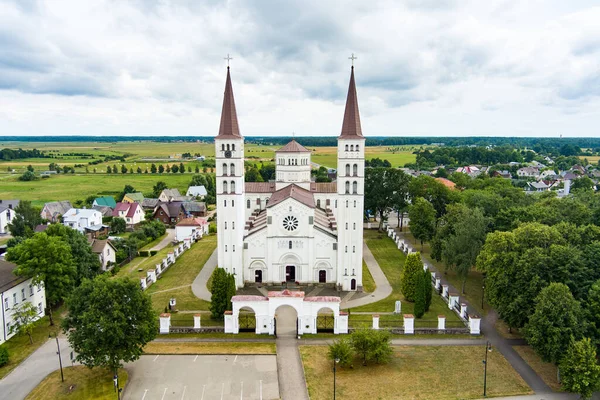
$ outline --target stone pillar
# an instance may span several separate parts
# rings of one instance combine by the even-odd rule
[[[458,307],[459,301],[459,295],[455,293],[451,293],[449,294],[449,298],[448,305],[449,309],[453,309],[456,307]]]
[[[160,314],[160,331],[159,329],[160,334],[169,334],[169,330],[171,325],[171,320],[170,322],[171,314],[169,313],[164,313]]]
[[[372,325],[372,329],[374,329],[378,330],[379,328],[379,315],[375,314],[376,315],[373,315]]]
[[[442,297],[443,297],[447,299],[449,294],[448,289],[448,285],[442,285]]]
[[[162,263],[163,264],[165,269],[168,267],[169,263],[169,259],[167,258],[163,258]]]
[[[401,301],[399,300],[398,299],[395,303],[395,309],[394,314],[400,314],[401,312]]]
[[[148,270],[147,273],[147,277],[150,278],[151,283],[155,283],[156,281],[156,275],[155,270]]]
[[[405,314],[404,317],[404,334],[414,334],[414,316],[411,314]]]
[[[438,315],[438,330],[445,330],[445,322],[446,318],[445,315]]]
[[[469,324],[470,334],[474,335],[478,335],[481,334],[480,329],[480,324],[481,318],[477,315],[469,315]]]
[[[169,303],[169,308],[171,311],[175,311],[176,309],[176,299],[174,298],[170,298]]]
[[[185,248],[184,250],[183,244],[180,244],[179,247],[179,252],[180,254],[184,252]]]
[[[404,243],[400,240],[398,240],[397,243],[397,248],[400,250],[402,250],[403,244]]]
[[[162,271],[161,266],[161,264],[155,264],[155,270],[157,275],[160,275]]]
[[[334,334],[348,334],[348,313],[343,311],[340,311],[339,315],[336,319],[334,326]]]
[[[438,290],[438,293],[441,288],[441,278],[436,277],[435,280],[435,288],[437,292]]]
[[[467,317],[467,304],[465,303],[461,303],[460,308],[460,314],[461,318],[466,319]]]
[[[146,278],[141,278],[140,280],[141,288],[142,290],[146,290],[147,289],[147,285]]]
[[[170,263],[174,263],[175,261],[174,253],[173,252],[169,252],[167,256],[167,258]]]
[[[239,334],[239,329],[236,324],[234,318],[232,311],[225,311],[224,316],[224,329],[225,333]]]
[[[194,317],[194,329],[200,329],[201,327],[201,314],[195,314]]]

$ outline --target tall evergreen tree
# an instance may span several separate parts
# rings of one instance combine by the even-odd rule
[[[423,273],[417,273],[416,276],[417,283],[416,286],[415,299],[414,310],[414,314],[416,318],[420,318],[424,315],[425,311],[426,303],[426,284],[425,277]]]
[[[410,302],[415,302],[418,281],[422,275],[423,265],[419,252],[409,254],[406,258],[403,273],[401,285],[402,292],[406,300]]]
[[[424,271],[424,281],[426,282],[425,289],[425,312],[429,311],[432,299],[433,287],[431,283],[431,273],[428,269],[427,271]]]

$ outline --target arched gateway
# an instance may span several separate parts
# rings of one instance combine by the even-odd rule
[[[282,291],[270,291],[267,296],[238,295],[232,297],[232,311],[225,312],[225,333],[239,333],[240,328],[239,315],[242,308],[248,308],[254,311],[256,320],[255,334],[275,334],[275,320],[276,310],[282,306],[292,307],[298,315],[297,330],[298,335],[317,333],[317,319],[319,310],[326,308],[333,312],[334,319],[333,334],[348,334],[348,315],[339,309],[341,300],[338,296],[327,296],[305,297],[305,293],[301,291],[291,291],[286,289]]]

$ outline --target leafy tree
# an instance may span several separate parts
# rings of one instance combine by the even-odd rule
[[[14,210],[15,215],[12,221],[8,226],[12,236],[15,237],[23,237],[27,238],[32,237],[36,226],[42,223],[41,213],[41,209],[37,207],[33,207],[30,201],[21,200]]]
[[[260,169],[259,171],[263,180],[263,181],[267,182],[272,179],[275,179],[275,172],[276,168],[274,164],[263,164]]]
[[[574,180],[571,186],[571,190],[574,192],[581,191],[592,190],[594,186],[594,182],[588,177],[584,176],[582,177]]]
[[[106,172],[107,174],[111,174],[112,172],[112,170],[110,166],[108,166]]]
[[[153,195],[155,198],[159,197],[163,190],[168,188],[167,184],[165,182],[161,181],[158,181],[153,187]]]
[[[129,172],[130,174],[134,174],[132,173],[134,172],[132,167],[130,167]]]
[[[68,314],[63,321],[62,328],[68,336],[68,341],[77,355],[75,360],[89,367],[106,367],[117,372],[123,363],[135,361],[140,357],[146,344],[155,338],[158,328],[150,297],[139,288],[139,283],[128,279],[110,279],[104,274],[92,280],[85,280],[69,297],[67,302]]]
[[[33,344],[33,340],[32,335],[35,322],[38,316],[38,308],[29,301],[25,301],[12,310],[12,315],[13,323],[10,328],[10,333],[26,334],[29,338],[30,344]]]
[[[34,172],[34,169],[31,164],[27,166],[27,171],[32,172]]]
[[[21,181],[33,181],[38,179],[34,172],[27,170],[18,178]]]
[[[585,310],[586,318],[589,324],[588,331],[589,337],[593,339],[598,347],[600,344],[600,280],[597,280],[592,286],[589,291],[585,305]]]
[[[121,202],[126,194],[132,193],[136,192],[135,188],[132,186],[128,184],[126,185],[125,185],[123,190],[118,194],[116,200],[117,202]]]
[[[211,304],[210,308],[213,319],[222,320],[224,317],[224,312],[231,309],[231,301],[232,293],[235,294],[235,283],[233,275],[228,273],[222,268],[217,267],[212,275],[211,294]],[[233,291],[231,284],[233,280]]]
[[[568,391],[580,394],[582,399],[590,399],[594,391],[600,389],[600,367],[596,360],[596,351],[589,338],[585,338],[578,341],[572,340],[560,364],[560,368],[563,388]]]
[[[137,172],[139,174],[143,173],[142,172],[141,166],[140,168],[138,165],[136,173]]]
[[[4,365],[8,364],[9,360],[9,355],[8,348],[5,346],[0,346],[0,367],[4,366]]]
[[[367,168],[365,172],[365,209],[370,211],[379,216],[379,230],[383,230],[383,222],[387,217],[390,210],[395,208],[397,210],[403,211],[405,207],[406,195],[408,188],[409,177],[400,170],[393,168]]]
[[[354,354],[353,349],[351,342],[348,338],[342,338],[337,340],[336,340],[331,344],[329,345],[328,352],[328,358],[333,361],[339,360],[340,365],[345,367],[351,365]]]
[[[426,292],[427,286],[431,286],[427,281],[426,283],[425,277],[423,273],[416,274],[417,285],[416,283],[415,299],[414,312],[416,318],[420,318],[424,315],[425,311],[426,303]]]
[[[51,224],[44,232],[49,236],[61,237],[70,247],[70,252],[74,262],[77,267],[77,275],[75,285],[77,286],[85,279],[92,279],[101,272],[101,264],[96,254],[94,254],[85,236],[76,230],[60,224]]]
[[[119,234],[120,233],[124,232],[126,229],[126,223],[125,219],[118,217],[114,217],[111,221],[110,223],[111,233]]]
[[[172,173],[176,173],[179,172],[179,168],[176,164],[171,167],[171,171]],[[168,170],[167,172],[169,172]]]
[[[568,287],[561,283],[552,283],[541,291],[536,299],[535,312],[529,317],[529,322],[525,324],[524,335],[528,342],[544,361],[558,364],[562,356],[566,352],[572,338],[578,339],[582,337],[583,329],[582,325],[583,321],[580,304],[573,297]]]
[[[153,174],[155,174],[157,172],[157,168],[155,164],[153,163],[152,163],[150,168],[150,172]]]
[[[180,163],[179,165],[179,169],[180,173],[185,173],[185,167],[183,163]]]
[[[172,172],[171,171],[171,167],[168,163],[165,169],[165,172],[168,173]]]
[[[363,365],[366,365],[372,345],[371,342],[371,334],[372,330],[364,328],[356,330],[352,332],[350,338],[352,347],[356,353],[363,361]]]
[[[245,180],[245,182],[263,182],[263,178],[262,177],[257,169],[253,167],[247,170],[244,176]]]
[[[402,277],[401,288],[403,294],[406,300],[410,302],[414,302],[416,298],[417,286],[423,271],[423,265],[420,254],[421,253],[418,252],[409,254],[406,258]]]
[[[197,164],[195,168],[195,173],[198,174],[200,172],[199,167]]]
[[[61,237],[49,236],[45,233],[41,232],[13,247],[8,250],[6,259],[17,264],[15,275],[20,276],[31,277],[34,285],[44,284],[50,319],[50,324],[53,325],[51,309],[66,297],[74,285],[77,274],[77,269],[68,244]]]
[[[158,172],[162,174],[165,170],[164,166],[161,164],[160,166],[159,164],[158,171]]]
[[[445,214],[447,205],[455,201],[455,194],[443,184],[431,177],[426,175],[421,175],[416,178],[412,179],[409,185],[408,190],[413,205],[420,196],[432,204],[435,210],[435,216],[438,218]]]
[[[385,363],[389,361],[393,353],[390,342],[390,335],[388,331],[382,330],[375,330],[362,328],[352,332],[350,339],[352,346],[357,354],[363,359],[363,365],[366,365],[369,360],[375,361],[377,363]]]
[[[423,243],[430,240],[434,237],[436,226],[436,217],[435,210],[430,202],[420,197],[419,197],[414,200],[412,205],[409,207],[410,229],[414,237],[421,242],[421,247],[423,247]]]
[[[122,174],[126,174],[128,171],[127,166],[123,164],[121,167],[121,172]]]

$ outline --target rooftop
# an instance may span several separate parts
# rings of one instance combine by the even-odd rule
[[[16,265],[7,261],[0,259],[0,294],[23,282],[27,280],[28,278],[16,276],[13,272],[17,267]]]
[[[310,153],[310,151],[300,144],[293,139],[293,140],[288,143],[284,146],[277,150],[276,149],[276,153],[288,152],[295,153],[302,152],[306,152]]]

